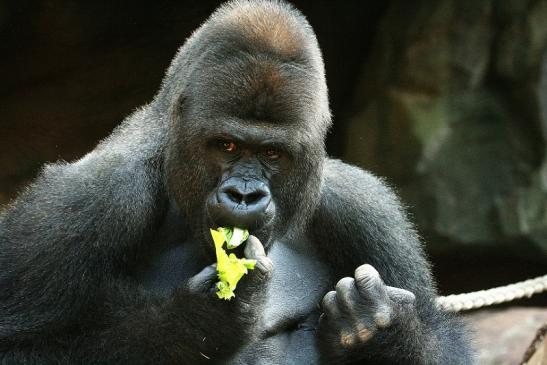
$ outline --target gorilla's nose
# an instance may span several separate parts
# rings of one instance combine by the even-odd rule
[[[268,183],[257,179],[247,179],[232,176],[222,182],[215,191],[207,200],[207,211],[212,224],[220,226],[232,226],[254,230],[262,229],[263,226],[271,222],[275,214],[275,206]]]
[[[270,193],[264,184],[259,183],[239,182],[234,182],[223,185],[218,192],[218,199],[221,204],[223,204],[232,209],[236,209],[245,210],[249,213],[255,213],[259,214],[265,210],[269,204],[271,199]]]
[[[227,222],[234,225],[247,228],[255,227],[264,221],[266,211],[271,201],[271,194],[267,185],[261,182],[255,181],[245,181],[241,179],[233,178],[228,181],[224,182],[217,191],[218,210],[216,208],[216,217],[222,222]]]

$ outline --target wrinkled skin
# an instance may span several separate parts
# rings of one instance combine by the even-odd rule
[[[473,360],[461,322],[436,308],[434,284],[417,235],[392,191],[379,179],[362,170],[325,156],[324,140],[331,121],[322,58],[313,32],[303,16],[288,4],[262,1],[237,1],[222,6],[193,34],[176,56],[155,99],[126,119],[115,132],[79,161],[51,165],[0,215],[0,364],[448,364],[470,364]],[[248,228],[252,236],[236,254],[257,260],[256,268],[242,279],[231,302],[215,297],[216,267],[210,229],[225,225]]]

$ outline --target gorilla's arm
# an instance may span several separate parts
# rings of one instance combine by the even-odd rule
[[[129,279],[127,270],[157,232],[165,213],[167,196],[163,188],[160,159],[163,134],[160,122],[151,123],[145,109],[134,115],[91,153],[73,163],[60,163],[45,167],[40,176],[0,215],[0,363],[105,363],[157,363],[178,357],[182,364],[196,364],[207,360],[199,351],[211,357],[234,351],[245,338],[246,321],[255,321],[254,312],[239,313],[238,303],[224,304],[209,293],[216,271],[208,267],[182,287],[168,301],[155,298]]]
[[[83,309],[96,299],[106,281],[115,275],[155,227],[163,214],[159,161],[154,146],[143,137],[148,133],[150,141],[159,139],[157,134],[144,127],[145,111],[135,113],[131,123],[120,128],[92,152],[72,163],[59,163],[46,166],[36,180],[5,210],[0,218],[0,304],[0,339],[25,337],[41,331],[53,331],[75,320]]]
[[[245,249],[245,257],[257,260],[254,272],[239,283],[237,297],[229,302],[219,300],[215,293],[217,277],[216,268],[212,265],[208,266],[177,290],[169,300],[155,300],[146,293],[131,287],[125,294],[123,287],[119,286],[117,290],[119,298],[125,298],[126,303],[116,303],[115,307],[122,309],[110,316],[111,326],[88,333],[80,341],[73,343],[72,350],[74,354],[69,363],[110,364],[173,364],[190,365],[222,361],[230,356],[253,336],[253,325],[257,320],[265,298],[263,289],[272,272],[271,261],[265,256],[263,247],[256,238],[250,238]]]
[[[344,332],[335,334],[334,328],[344,328],[355,331],[355,323],[344,326],[334,326],[328,312],[325,319],[327,324],[319,334],[328,363],[351,363],[360,364],[364,359],[367,363],[430,364],[470,364],[472,360],[461,323],[456,319],[438,310],[434,301],[436,294],[429,267],[424,255],[418,235],[408,220],[395,194],[378,179],[362,170],[335,160],[327,160],[325,167],[325,176],[321,204],[314,218],[313,231],[340,278],[354,275],[355,268],[365,263],[371,265],[380,273],[380,278],[375,278],[370,267],[361,267],[355,273],[355,284],[347,278],[337,285],[338,300],[338,311],[344,312],[344,301],[352,302],[357,315],[375,317],[370,308],[387,308],[387,312],[393,310],[392,323],[385,328],[367,329],[348,338],[357,343],[345,343]],[[363,323],[379,323],[376,318],[364,318]],[[328,305],[331,298],[327,295],[323,303]],[[359,285],[360,280],[366,281],[365,289]],[[412,297],[408,290],[415,295],[415,303]]]

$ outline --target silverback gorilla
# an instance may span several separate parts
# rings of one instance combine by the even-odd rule
[[[154,100],[129,117],[90,153],[75,162],[51,164],[2,214],[0,221],[0,364],[455,364],[473,363],[462,324],[436,308],[434,284],[417,235],[396,198],[381,180],[362,170],[325,156],[324,140],[331,121],[322,59],[315,35],[304,17],[290,5],[279,1],[239,0],[222,5],[186,42],[173,61]],[[257,267],[242,279],[231,302],[215,297],[216,268],[210,227],[237,226],[248,228],[252,235],[239,255],[257,259]]]

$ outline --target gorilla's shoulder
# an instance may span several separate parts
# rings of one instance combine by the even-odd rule
[[[322,199],[330,201],[339,200],[347,206],[357,205],[369,207],[386,205],[397,207],[401,205],[395,193],[385,180],[372,174],[372,173],[363,169],[335,159],[327,159],[324,170],[324,181],[322,191]]]
[[[325,164],[320,203],[315,215],[315,221],[332,228],[332,226],[350,228],[354,225],[356,229],[365,225],[372,226],[376,229],[384,227],[388,231],[398,226],[408,228],[412,227],[406,219],[406,214],[399,199],[394,191],[384,180],[361,168],[333,159],[328,159]]]
[[[34,210],[39,217],[47,213],[51,217],[58,217],[59,221],[68,222],[67,216],[76,212],[92,219],[99,217],[109,218],[131,215],[142,215],[156,208],[163,192],[161,164],[161,140],[163,136],[158,123],[154,123],[146,111],[142,108],[130,116],[108,137],[99,143],[94,150],[72,162],[59,161],[45,165],[34,181],[23,191],[13,203],[13,209],[25,209],[27,217],[32,217]]]

